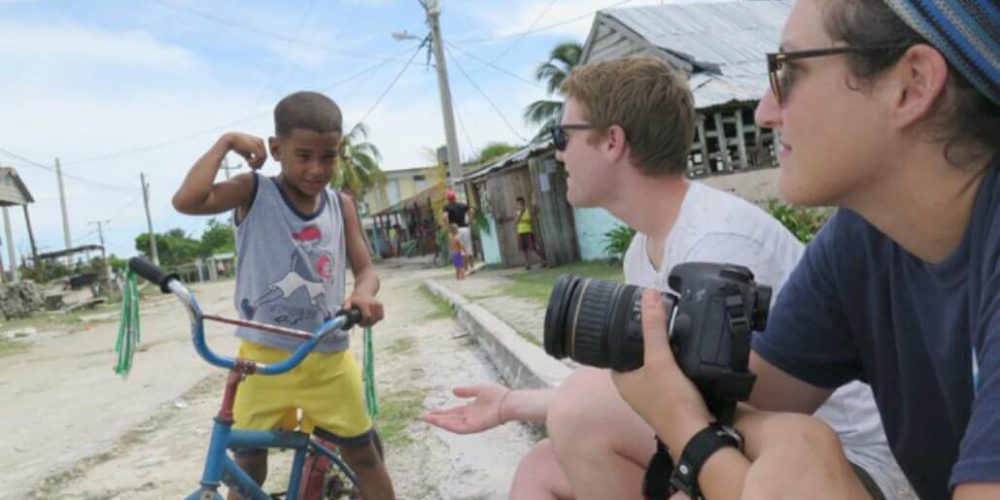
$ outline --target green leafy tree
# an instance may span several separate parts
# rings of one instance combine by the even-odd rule
[[[518,146],[503,142],[490,142],[479,153],[477,161],[479,163],[486,163],[518,150]]]
[[[536,79],[545,83],[548,95],[552,96],[556,93],[565,79],[576,66],[580,64],[584,47],[579,42],[566,42],[556,46],[551,52],[547,61],[539,65],[535,74]],[[546,99],[533,102],[525,109],[524,118],[528,123],[542,126],[540,134],[545,132],[549,126],[556,124],[560,120],[563,109],[563,104],[561,100]]]
[[[125,259],[120,258],[113,254],[108,257],[108,262],[111,269],[115,272],[125,272],[127,267],[128,261]]]
[[[220,253],[226,253],[235,251],[235,236],[232,228],[229,224],[220,222],[213,218],[208,221],[207,226],[201,237],[201,251],[203,255],[212,255]]]
[[[201,242],[187,236],[182,228],[174,228],[165,233],[155,234],[158,254],[161,265],[169,267],[190,263],[199,257],[205,256],[202,250]],[[149,249],[149,233],[141,233],[136,239],[136,249],[146,256]]]
[[[368,141],[369,129],[362,123],[358,123],[341,139],[340,159],[336,178],[334,180],[334,187],[354,195],[360,200],[371,189],[385,184],[386,178],[380,167],[380,163],[382,159],[380,152],[374,144]]]

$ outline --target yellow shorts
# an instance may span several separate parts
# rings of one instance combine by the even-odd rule
[[[253,430],[293,430],[298,426],[304,432],[317,432],[340,445],[355,445],[367,443],[370,439],[372,423],[365,410],[361,373],[351,351],[345,351],[330,353],[312,353],[298,366],[289,372],[277,376],[251,375],[239,386],[234,407],[234,428]],[[265,363],[273,363],[287,358],[290,352],[243,341],[239,349],[239,357]],[[298,425],[298,409],[302,409],[302,422]]]

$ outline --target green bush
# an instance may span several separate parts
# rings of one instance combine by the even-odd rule
[[[604,248],[605,253],[613,260],[620,261],[622,260],[632,240],[636,233],[636,230],[627,226],[618,225],[618,226],[604,234],[605,247]]]
[[[766,208],[769,213],[783,224],[798,239],[804,243],[809,243],[823,226],[830,215],[830,210],[793,206],[772,198],[767,203]]]

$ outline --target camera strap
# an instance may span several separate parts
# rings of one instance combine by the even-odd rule
[[[656,451],[653,455],[646,470],[643,482],[643,494],[647,500],[668,500],[670,496],[678,491],[676,487],[671,483],[674,465],[667,448],[660,439],[656,436]]]
[[[751,332],[749,320],[745,314],[743,299],[741,295],[737,289],[733,294],[727,296],[725,300],[727,316],[730,326],[730,330],[732,334],[731,364],[731,368],[736,371],[746,371],[748,368],[748,364],[750,349],[750,342]]]

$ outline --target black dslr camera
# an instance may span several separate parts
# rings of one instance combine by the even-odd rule
[[[730,420],[737,401],[748,399],[755,377],[748,369],[751,330],[761,331],[765,328],[771,296],[770,287],[756,283],[752,272],[744,266],[710,263],[684,263],[673,267],[667,282],[674,293],[661,293],[669,320],[668,335],[678,365],[700,390],[710,411],[721,420]],[[641,317],[641,287],[563,274],[557,281],[547,306],[544,329],[544,346],[547,353],[556,358],[568,357],[584,365],[628,372],[642,366],[644,357]]]

